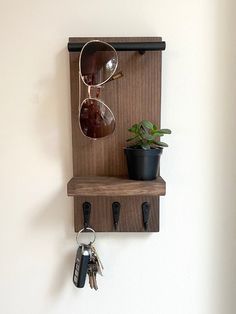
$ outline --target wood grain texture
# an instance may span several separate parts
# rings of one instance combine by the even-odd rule
[[[81,102],[87,97],[87,88],[81,81],[79,77],[79,52],[70,52],[71,107],[72,133],[73,161],[73,177],[105,176],[114,177],[126,177],[128,173],[125,157],[123,149],[126,145],[126,140],[129,136],[128,128],[133,124],[145,119],[150,120],[154,123],[160,126],[161,103],[161,51],[149,51],[142,55],[134,51],[124,51],[118,52],[119,64],[116,72],[122,71],[124,75],[122,78],[104,84],[100,97],[113,112],[116,120],[116,129],[112,136],[98,140],[90,140],[81,133],[78,123],[78,115]],[[109,218],[103,217],[110,212],[111,196],[111,191],[118,197],[119,192],[118,188],[106,186],[99,190],[98,186],[101,182],[96,185],[96,192],[107,189],[109,196],[98,197],[100,201],[92,200],[101,214],[97,214],[98,221],[94,221],[94,225],[101,231],[112,231],[108,223],[104,225],[100,220]],[[150,196],[150,193],[144,196],[138,187],[138,194],[134,196],[126,195],[127,200],[122,199],[125,205],[127,216],[131,210],[133,219],[136,212],[140,224],[139,211],[144,200],[152,203],[158,204],[159,200],[158,196]],[[119,37],[101,38],[96,37],[90,38],[85,37],[83,38],[70,38],[70,42],[80,42],[85,43],[90,40],[94,39],[98,39],[108,42],[133,42],[162,41],[161,37],[130,37],[117,38]],[[81,224],[81,206],[77,205],[84,200],[81,193],[81,197],[75,197],[75,231]],[[142,231],[142,224],[138,227],[120,227],[120,231]],[[71,180],[68,190],[69,195],[73,195],[72,187],[76,193],[80,193]],[[153,221],[152,230],[157,231],[158,227],[156,218]],[[130,181],[131,186],[129,190],[132,194],[135,189]],[[122,188],[120,197],[124,197],[124,188]],[[86,186],[89,191],[90,195],[93,187]],[[149,191],[147,182],[147,186],[142,190]],[[80,183],[79,190],[85,189]],[[159,211],[159,204],[152,207],[154,208],[158,207]],[[159,191],[156,195],[161,195]],[[132,222],[128,220],[127,224]]]
[[[81,133],[78,123],[78,117],[79,107],[81,103],[87,96],[87,87],[80,81],[79,76],[78,67],[79,53],[75,52],[70,53],[71,71],[71,90],[73,149],[73,176],[127,176],[127,169],[125,157],[123,149],[126,145],[126,140],[129,136],[128,128],[133,124],[143,119],[150,120],[160,126],[161,74],[161,51],[151,51],[141,55],[137,52],[118,52],[119,63],[117,71],[123,71],[124,75],[122,78],[105,84],[100,97],[108,106],[114,114],[116,121],[116,128],[114,134],[107,138],[98,140],[90,140]],[[145,41],[150,40],[147,38],[131,39],[134,41]],[[99,38],[106,41],[114,41],[114,38]],[[92,39],[87,38],[83,39],[76,39],[85,42]],[[117,40],[126,40],[115,38]]]
[[[142,181],[130,180],[126,178],[118,177],[107,177],[103,176],[101,177],[95,176],[97,177],[75,177],[70,180],[68,184],[68,195],[71,196],[132,196],[143,195],[148,196],[152,196],[165,195],[165,182],[160,176],[156,180],[148,181]]]

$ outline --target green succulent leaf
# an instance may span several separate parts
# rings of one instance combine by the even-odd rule
[[[163,134],[171,134],[171,130],[169,129],[160,129],[159,132]]]
[[[166,134],[171,134],[171,130],[169,129],[158,129],[158,126],[147,120],[142,120],[141,122],[134,124],[131,128],[127,129],[132,133],[132,137],[128,138],[126,142],[131,142],[129,147],[145,149],[147,149],[159,147],[165,147],[169,146],[165,143],[156,140],[158,139]]]
[[[168,147],[168,144],[167,144],[163,142],[157,141],[159,142],[156,142],[157,145],[163,147]]]
[[[146,150],[149,149],[150,149],[150,145],[148,144],[142,144],[141,147]]]
[[[161,136],[164,136],[164,133],[160,133],[159,131],[155,131],[151,134],[154,136],[157,137]]]
[[[156,137],[150,134],[146,133],[145,135],[144,133],[142,137],[146,140],[151,141],[153,141],[155,138]]]
[[[138,124],[135,124],[130,128],[127,130],[134,133],[137,133],[139,128],[139,125]]]
[[[146,120],[144,120],[141,122],[143,126],[149,129],[153,129],[153,125],[150,121]]]
[[[135,137],[129,138],[126,140],[128,142],[136,139],[137,137],[136,135]]]

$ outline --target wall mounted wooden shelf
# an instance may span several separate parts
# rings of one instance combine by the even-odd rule
[[[98,177],[76,177],[72,178],[69,182],[67,191],[69,196],[104,196],[135,196],[139,195],[146,196],[156,196],[165,195],[165,181],[159,176],[156,180],[148,181],[140,181],[130,180],[126,178],[120,177],[96,176]]]
[[[128,128],[133,124],[145,119],[150,120],[160,127],[161,101],[161,62],[162,52],[165,48],[165,44],[160,37],[119,37],[70,38],[68,44],[70,59],[71,103],[72,136],[73,156],[73,176],[68,185],[68,195],[74,197],[74,227],[76,232],[83,228],[84,221],[83,212],[83,205],[88,201],[91,205],[90,225],[94,230],[104,232],[141,232],[146,231],[155,232],[159,231],[159,199],[161,195],[165,195],[165,181],[159,176],[155,181],[135,181],[127,179],[127,168],[123,149],[129,136]],[[102,90],[101,98],[113,112],[116,120],[116,128],[112,136],[96,141],[87,139],[81,132],[78,123],[78,109],[83,99],[87,97],[88,88],[81,82],[79,75],[79,63],[80,49],[84,44],[93,39],[97,39],[113,44],[117,50],[119,62],[117,72],[122,71],[124,76],[120,79],[109,82]],[[113,203],[120,203],[120,220],[115,230],[113,220]],[[147,231],[144,227],[143,218],[143,204],[148,204],[150,210]]]

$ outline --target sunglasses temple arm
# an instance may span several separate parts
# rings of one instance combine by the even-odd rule
[[[121,71],[119,72],[118,72],[111,77],[107,82],[115,80],[120,78],[124,76],[123,72]]]
[[[123,72],[121,71],[119,72],[118,72],[111,77],[106,83],[120,78],[124,76]],[[91,86],[88,86],[88,97],[91,98],[92,98],[91,95]],[[103,87],[101,86],[99,87],[98,88],[96,94],[96,98],[98,98],[100,93],[100,89]]]

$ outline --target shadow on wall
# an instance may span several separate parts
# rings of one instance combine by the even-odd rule
[[[72,272],[75,255],[75,250],[67,243],[73,243],[74,238],[73,225],[73,209],[69,210],[68,205],[69,203],[65,200],[66,196],[64,188],[61,188],[54,196],[49,203],[41,204],[39,210],[36,210],[36,214],[31,225],[35,234],[42,237],[42,233],[46,236],[49,242],[52,241],[54,246],[53,251],[57,252],[55,258],[54,269],[49,286],[49,293],[52,297],[56,297],[63,292],[66,283],[72,276]],[[58,237],[55,242],[55,236],[59,236]],[[61,230],[65,232],[60,232]]]
[[[236,10],[236,2],[233,0],[218,2],[218,13],[216,21],[216,39],[217,45],[215,51],[217,60],[215,73],[217,76],[218,85],[215,91],[220,99],[218,103],[220,107],[215,109],[217,119],[215,125],[215,136],[217,137],[219,145],[215,147],[216,164],[215,165],[214,185],[217,189],[215,192],[215,215],[216,215],[214,231],[214,248],[216,256],[212,266],[215,268],[217,279],[212,278],[216,285],[214,288],[217,294],[215,300],[215,314],[231,314],[235,313],[236,279],[236,185],[236,169],[235,162],[236,158],[235,137],[236,125],[235,121],[236,117],[236,107],[235,103],[236,95],[236,38],[235,34],[236,24],[235,14]]]
[[[47,158],[52,158],[60,161],[61,163],[62,177],[70,176],[72,171],[71,160],[71,125],[70,102],[70,88],[69,65],[68,50],[65,48],[58,53],[55,58],[55,69],[56,73],[53,73],[53,77],[48,77],[38,82],[37,90],[39,90],[39,94],[42,99],[38,99],[39,104],[38,106],[39,110],[35,118],[35,125],[42,141],[41,146]]]
[[[44,152],[47,160],[53,169],[52,175],[53,177],[51,182],[49,182],[50,186],[54,186],[58,188],[58,183],[61,185],[58,192],[56,192],[55,197],[49,202],[41,216],[47,226],[47,220],[50,223],[56,219],[58,223],[63,223],[65,228],[66,234],[71,234],[71,228],[73,224],[73,217],[68,215],[68,206],[72,205],[73,200],[67,198],[66,186],[68,181],[71,177],[72,173],[71,123],[70,104],[70,87],[69,67],[68,52],[66,47],[55,56],[55,72],[53,76],[40,81],[37,88],[42,98],[39,101],[38,111],[35,120],[35,125],[37,128],[37,134],[40,134],[40,153]],[[48,173],[46,178],[51,179]],[[55,176],[59,176],[58,177],[55,182]]]
[[[46,168],[42,171],[46,181],[41,178],[44,184],[43,193],[49,193],[34,209],[35,214],[31,223],[32,231],[37,234],[47,235],[50,242],[58,247],[58,254],[60,261],[55,267],[55,276],[56,278],[52,277],[49,289],[49,293],[53,296],[57,295],[61,292],[65,285],[65,280],[71,277],[72,267],[75,252],[70,250],[65,254],[65,244],[74,239],[73,212],[73,199],[67,197],[66,185],[72,174],[71,122],[70,105],[70,87],[68,50],[65,48],[58,53],[54,59],[55,63],[52,76],[48,75],[38,83],[36,97],[34,100],[37,109],[34,122],[36,134],[41,136],[35,136],[36,146],[39,150],[39,154],[43,155],[43,161]]]

